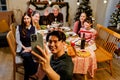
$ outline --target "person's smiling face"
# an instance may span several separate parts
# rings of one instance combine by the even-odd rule
[[[31,18],[27,15],[25,15],[24,18],[24,23],[27,25],[25,26],[29,26],[31,22]]]
[[[85,13],[81,13],[80,17],[80,21],[83,22],[84,22],[84,21],[86,18],[87,17]]]
[[[40,15],[37,13],[33,16],[32,17],[33,22],[38,23],[40,18]]]
[[[55,36],[50,36],[49,39],[48,44],[49,50],[50,48],[51,53],[55,54],[59,54],[64,47],[65,42],[61,40],[59,41],[57,37]]]
[[[91,23],[85,22],[84,23],[84,28],[86,29],[90,29],[92,25]]]
[[[58,16],[59,12],[59,10],[55,8],[54,10],[53,8],[53,12],[54,16]]]

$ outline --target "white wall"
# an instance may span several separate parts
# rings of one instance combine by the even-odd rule
[[[68,25],[72,27],[73,25],[74,17],[76,12],[77,6],[76,2],[78,1],[75,0],[64,0],[69,3],[69,20]]]
[[[105,16],[107,4],[105,4],[104,5],[103,0],[98,0],[96,11],[96,19],[97,21],[96,22],[103,25],[104,23]]]
[[[8,9],[11,10],[18,9],[22,10],[22,12],[26,11],[27,7],[27,2],[30,0],[6,0],[8,5]]]

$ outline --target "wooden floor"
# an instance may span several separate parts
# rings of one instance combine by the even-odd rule
[[[10,50],[7,46],[6,48],[0,48],[0,80],[13,80],[12,75],[12,55],[10,54]],[[98,71],[96,72],[95,77],[96,78],[92,79],[88,76],[88,80],[120,80],[120,59],[115,59],[114,57],[113,64],[113,76],[110,75],[107,71],[103,71],[102,69],[102,71]],[[84,80],[82,78],[84,77],[81,75],[77,74],[73,76],[73,80]],[[23,75],[22,75],[18,73],[15,74],[17,74],[16,78],[18,78],[15,80],[23,80]]]

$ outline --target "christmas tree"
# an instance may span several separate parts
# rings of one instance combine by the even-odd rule
[[[120,0],[119,2],[116,6],[115,12],[113,13],[112,14],[110,19],[109,22],[110,23],[109,26],[112,26],[117,27],[117,24],[120,23]]]
[[[90,4],[89,0],[82,0],[82,1],[78,7],[74,20],[77,21],[75,20],[79,20],[80,15],[83,11],[84,12],[86,13],[88,17],[92,16],[92,10],[90,6],[88,5]],[[79,1],[80,0],[76,1],[79,2]]]

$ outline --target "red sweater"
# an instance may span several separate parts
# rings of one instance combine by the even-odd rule
[[[81,28],[79,32],[81,38],[82,36],[83,38],[83,33],[85,33],[85,36],[86,42],[92,41],[90,40],[94,41],[97,34],[96,30],[92,28],[88,30],[84,29],[86,28]]]

